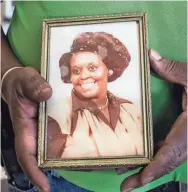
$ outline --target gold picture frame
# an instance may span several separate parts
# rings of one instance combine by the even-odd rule
[[[52,64],[50,65],[52,55],[52,46],[58,47],[54,52],[58,52],[60,48],[57,45],[58,40],[63,39],[53,34],[54,28],[56,31],[61,30],[63,31],[57,33],[62,35],[62,32],[68,33],[66,37],[62,36],[65,39],[71,36],[70,32],[78,31],[84,29],[83,31],[88,29],[91,31],[98,31],[97,26],[104,31],[109,27],[109,30],[117,28],[117,31],[125,30],[121,32],[123,38],[126,31],[129,36],[133,33],[129,31],[129,26],[136,26],[133,31],[136,35],[137,40],[134,41],[134,37],[130,42],[130,46],[136,52],[138,59],[139,72],[136,74],[140,74],[139,79],[135,86],[139,84],[141,92],[140,96],[142,119],[141,124],[143,128],[143,155],[114,156],[91,157],[67,158],[48,158],[47,151],[48,139],[48,117],[47,113],[48,107],[47,108],[48,102],[41,102],[39,108],[38,141],[38,166],[42,168],[84,169],[100,167],[120,167],[126,165],[135,165],[148,164],[152,160],[153,154],[153,141],[152,118],[151,105],[150,82],[150,69],[148,57],[148,44],[147,13],[118,14],[114,15],[90,16],[78,17],[49,19],[43,20],[42,31],[42,43],[41,66],[41,74],[43,78],[50,82],[50,75],[53,71]],[[136,45],[131,42],[139,42]],[[86,26],[90,28],[85,29],[83,28]],[[56,43],[52,41],[56,38]],[[138,91],[136,95],[140,95]],[[67,27],[73,27],[71,28],[65,28]],[[134,54],[132,57],[134,60]],[[126,25],[124,30],[124,25]]]

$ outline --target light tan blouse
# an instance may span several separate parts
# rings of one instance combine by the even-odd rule
[[[103,157],[133,155],[143,155],[144,151],[143,136],[143,130],[141,118],[140,114],[135,106],[131,103],[123,99],[117,98],[113,94],[109,93],[109,111],[111,122],[109,122],[98,108],[94,104],[88,103],[84,101],[80,101],[75,95],[72,95],[72,99],[62,100],[57,104],[52,107],[48,110],[48,115],[55,120],[59,124],[61,131],[63,135],[67,135],[65,144],[62,153],[61,157],[64,158],[99,157]],[[59,109],[63,106],[61,110]]]

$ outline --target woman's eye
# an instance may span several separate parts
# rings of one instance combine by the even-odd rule
[[[94,66],[90,66],[92,67],[89,67],[90,72],[91,71],[94,71],[98,68]]]
[[[73,74],[75,75],[79,75],[80,73],[80,71],[78,70],[73,70]]]

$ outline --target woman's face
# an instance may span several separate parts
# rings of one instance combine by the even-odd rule
[[[90,99],[100,98],[101,93],[103,93],[107,90],[108,74],[108,70],[106,66],[103,62],[100,56],[94,53],[90,52],[77,52],[77,53],[73,55],[70,62],[71,70],[71,81],[76,92],[81,96],[85,98],[92,98]]]

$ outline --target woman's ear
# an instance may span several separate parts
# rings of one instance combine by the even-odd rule
[[[110,69],[108,72],[108,76],[110,77],[113,73],[113,70]]]

